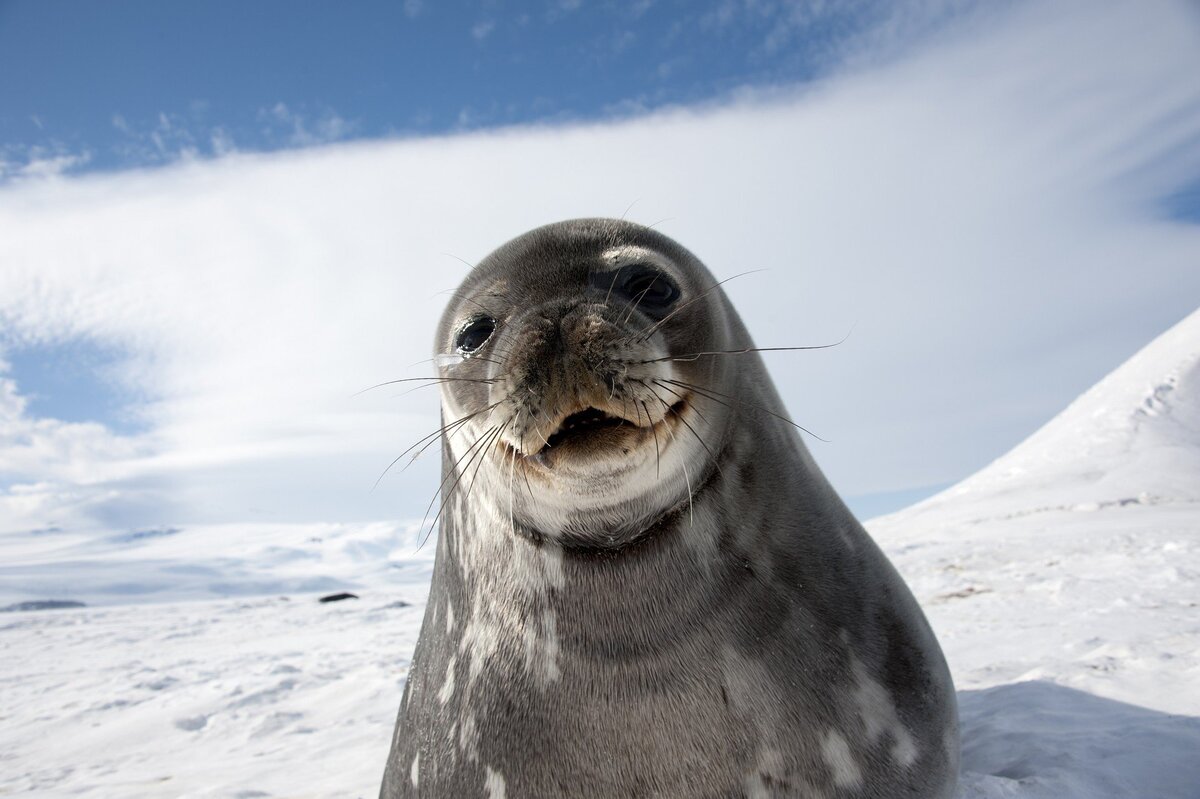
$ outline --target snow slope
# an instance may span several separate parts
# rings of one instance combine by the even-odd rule
[[[32,599],[80,599],[101,607],[0,614],[0,795],[108,797],[339,797],[375,796],[423,607],[433,546],[419,548],[414,526],[380,524],[281,526],[248,525],[85,535],[52,531],[0,538],[0,604]],[[940,636],[959,689],[964,749],[963,799],[1197,799],[1200,795],[1200,422],[1200,311],[1150,344],[1017,448],[968,480],[918,505],[867,525],[910,583]],[[311,591],[354,590],[362,599],[320,605]]]
[[[1115,506],[1186,504],[1200,502],[1200,309],[1150,343],[1014,449],[968,479],[896,515],[895,522],[904,526],[922,523],[974,522],[1058,510],[1088,511]]]
[[[1144,348],[1017,447],[965,481],[913,507],[869,522],[869,529],[909,580],[944,645],[960,694],[968,797],[1200,797],[1200,607],[1200,314],[1198,310]]]

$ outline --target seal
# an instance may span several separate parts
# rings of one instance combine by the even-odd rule
[[[443,315],[434,342],[442,396],[443,501],[431,589],[384,773],[381,797],[903,797],[937,799],[953,795],[958,768],[957,716],[952,681],[934,635],[904,582],[824,478],[789,419],[747,330],[718,283],[696,257],[666,236],[632,223],[597,219],[568,221],[536,229],[503,245],[470,272]]]

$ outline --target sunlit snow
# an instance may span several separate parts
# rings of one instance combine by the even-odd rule
[[[136,531],[127,536],[95,538],[54,530],[0,536],[0,602],[73,598],[94,605],[83,609],[9,613],[1,617],[0,793],[95,797],[346,797],[375,795],[422,613],[433,550],[413,525],[241,525]],[[930,500],[867,525],[911,584],[941,639],[957,683],[963,724],[963,799],[1195,798],[1200,784],[1200,410],[1200,310],[1150,344],[1016,449],[976,475]],[[360,599],[319,605],[319,592],[353,589]]]

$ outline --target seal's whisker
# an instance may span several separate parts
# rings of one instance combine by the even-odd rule
[[[757,269],[740,273],[719,281],[691,299],[679,305],[664,317],[648,327],[631,340],[642,341],[646,340],[663,325],[673,317],[693,303],[707,296],[724,284],[737,278],[768,270],[762,269]]]
[[[655,385],[665,390],[675,397],[680,401],[685,400],[684,396],[670,387],[661,383],[657,380],[653,380]],[[702,411],[693,403],[691,406],[698,416],[707,424],[709,421]],[[657,398],[657,393],[650,389],[653,394],[654,392]],[[642,381],[638,381],[643,383],[643,385],[647,385]]]
[[[521,473],[525,482],[531,501],[536,499],[532,490],[532,488],[529,482],[528,473],[527,469],[523,467]]]
[[[656,425],[652,423],[650,426],[651,431],[654,438],[656,459],[656,481],[660,476],[661,460],[660,449],[657,434]],[[644,401],[643,401],[641,406],[645,409],[648,420],[650,416],[649,410]]]
[[[628,324],[633,314],[642,301],[653,286],[653,283],[649,283],[645,289],[639,293],[631,304],[627,313],[621,324],[623,325]]]
[[[694,494],[687,465],[686,458],[679,461],[683,469],[688,493],[689,519],[689,527],[694,529],[694,507],[693,496]],[[673,442],[677,440],[673,431],[669,425],[666,429]]]
[[[425,381],[426,385],[417,388],[448,382],[468,382],[490,384],[496,382],[496,379],[470,378],[442,376],[426,377],[405,378],[387,381],[363,389],[351,395],[351,397],[356,397],[369,391],[395,384],[412,382]]]
[[[493,429],[495,431],[489,434],[488,439],[478,451],[476,457],[472,459],[474,463],[474,470],[464,495],[464,500],[470,497],[472,491],[481,466],[486,462],[489,452],[499,440],[507,423]],[[464,477],[466,471],[471,469],[471,463],[468,463],[464,471]],[[435,524],[437,519],[435,516]]]
[[[372,492],[387,474],[404,456],[420,447],[401,471],[405,471],[424,451],[436,441],[441,441],[440,436],[445,433],[452,433],[480,414],[490,411],[506,400],[502,400],[480,410],[441,426],[428,435],[424,436],[393,459],[376,480],[372,487]]]
[[[419,529],[424,529],[425,523],[428,519],[428,515],[441,494],[442,499],[429,530],[418,547],[418,551],[430,537],[447,504],[454,495],[455,490],[477,455],[486,449],[485,441],[497,427],[493,426],[478,437],[455,463],[447,475],[443,478],[438,491],[431,500],[427,508]],[[460,471],[458,466],[469,456],[466,467]],[[446,483],[453,476],[454,480],[447,490]]]
[[[433,437],[425,437],[430,439],[414,453],[409,460],[401,470],[403,472],[407,470],[428,448],[442,439]],[[439,433],[445,433],[448,437],[457,433],[470,419],[464,418],[451,423],[445,426],[440,430],[435,432],[434,437]]]
[[[426,364],[439,364],[441,359],[446,357],[446,353],[433,358],[425,359],[409,364],[407,368],[411,368]],[[501,362],[493,360],[481,355],[472,355],[470,360],[500,364]]]
[[[633,405],[637,419],[637,423],[640,428],[641,425],[641,409],[638,405],[638,401],[634,397],[633,401]],[[623,405],[622,409],[627,419],[628,416],[626,409],[628,406],[631,398],[628,396],[623,396]]]
[[[709,455],[718,472],[723,475],[719,459],[695,429],[681,413],[650,389],[655,398],[664,406],[665,410],[678,418],[681,423],[685,425],[696,439]]]
[[[485,433],[478,436],[475,440],[452,465],[443,477],[428,506],[422,521],[421,528],[423,528],[429,514],[437,500],[439,494],[447,494],[446,487],[447,482],[456,477],[461,478],[459,467],[465,459],[467,459],[480,444],[488,432],[495,428],[490,428]],[[454,484],[458,484],[456,478],[451,487],[451,491]]]
[[[485,311],[488,310],[475,300],[476,297],[493,297],[498,298],[509,304],[513,304],[511,296],[504,292],[492,291],[478,292],[474,294],[468,295],[463,294],[458,288],[453,288],[438,292],[433,296],[438,296],[449,295],[464,302],[469,303]],[[457,259],[464,263],[468,262]]]
[[[486,461],[488,452],[500,438],[508,424],[507,422],[495,428],[495,432],[491,435],[488,441],[480,450],[470,482],[468,484],[464,497],[469,499],[481,466]]]
[[[442,381],[438,381],[412,387],[406,390],[389,396],[392,399],[401,398],[421,389],[436,385],[440,388],[443,383]]]
[[[515,471],[517,454],[516,450],[509,446],[510,463],[509,476],[509,512],[510,528],[513,535],[516,536],[514,512],[514,497],[515,493],[513,481]]]
[[[614,270],[612,279],[603,304],[607,306],[611,297],[612,292],[619,276],[621,272]]]
[[[647,364],[667,361],[676,362],[691,362],[706,356],[733,355],[761,352],[788,351],[817,350],[835,347],[842,344],[848,336],[832,344],[789,347],[749,347],[740,349],[707,351],[674,356],[666,356],[661,358],[638,361],[639,364]]]
[[[539,406],[535,409],[545,420],[548,428],[553,425],[553,420],[550,415],[548,415],[544,409]],[[545,447],[550,447],[549,441],[540,429],[535,427],[535,431]],[[556,406],[553,412],[557,415],[560,409]]]
[[[405,469],[437,439],[442,433],[453,434],[468,422],[483,413],[490,412],[508,399],[504,398],[481,409],[444,425],[431,433],[423,437],[403,452],[391,463],[393,464],[418,447],[422,447],[414,454],[409,464],[404,467]],[[424,442],[425,446],[421,446]]]
[[[747,403],[732,395],[724,394],[715,390],[676,380],[666,379],[665,382],[691,390],[706,398],[731,408],[735,406],[744,407],[764,413],[776,418],[790,425],[824,443],[831,443],[812,431],[796,423],[787,417],[751,403]],[[730,402],[723,402],[709,394],[715,394],[719,397],[725,398]]]
[[[476,265],[469,262],[461,257],[449,252],[442,252],[440,255],[454,259],[465,265],[470,269],[474,269]],[[456,288],[447,290],[441,293],[457,292],[457,286]]]

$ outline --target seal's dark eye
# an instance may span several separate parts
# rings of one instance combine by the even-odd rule
[[[460,330],[456,339],[456,345],[459,352],[465,354],[473,353],[482,347],[491,338],[496,326],[496,321],[490,317],[484,316],[478,316],[469,320]]]
[[[665,310],[679,298],[680,291],[672,280],[654,267],[646,265],[635,265],[629,268],[620,285],[621,292],[640,309],[650,312],[651,314]]]

